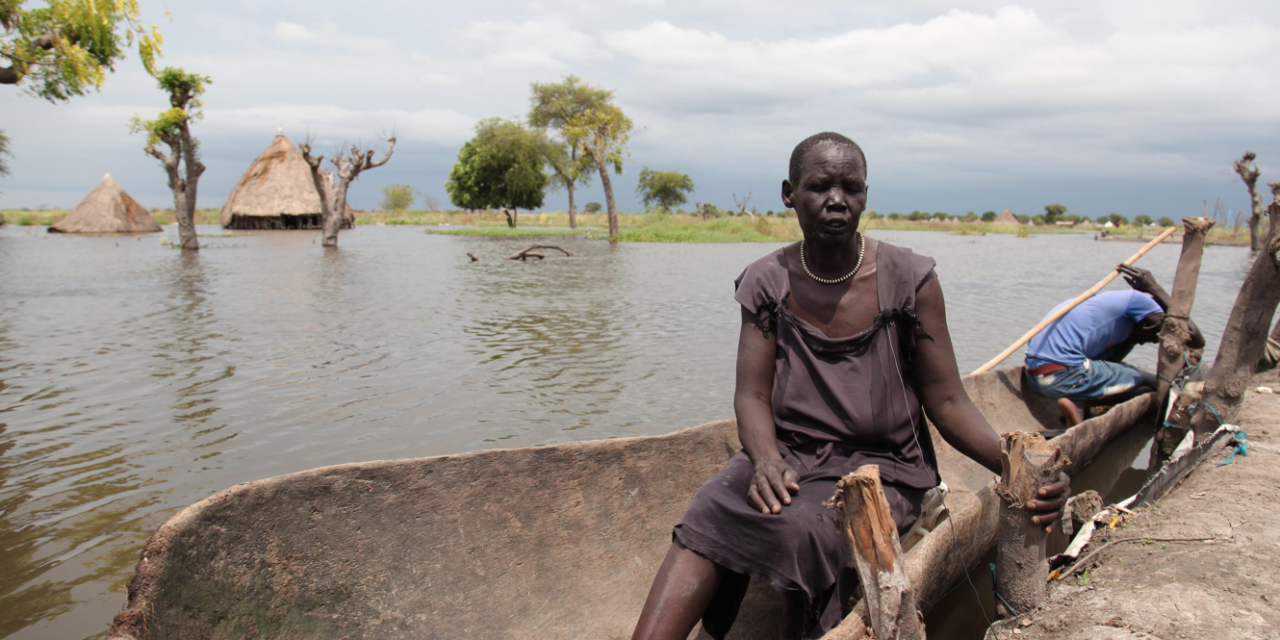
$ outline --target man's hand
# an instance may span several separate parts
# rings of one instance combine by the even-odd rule
[[[1134,290],[1152,295],[1157,295],[1162,289],[1151,272],[1147,270],[1127,265],[1122,264],[1117,266],[1117,270],[1121,273],[1126,281]]]
[[[753,506],[767,514],[777,514],[781,512],[782,506],[791,504],[791,494],[799,491],[798,474],[786,461],[778,459],[755,465],[755,471],[748,492],[748,497]]]
[[[1045,525],[1045,533],[1051,532],[1054,524],[1062,517],[1069,490],[1070,478],[1066,473],[1061,473],[1058,481],[1039,489],[1037,498],[1027,503],[1026,508],[1034,513],[1031,519],[1032,523],[1038,525]]]

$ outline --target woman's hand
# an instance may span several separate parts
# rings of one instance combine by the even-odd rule
[[[1026,508],[1033,513],[1031,520],[1034,525],[1045,525],[1045,533],[1052,532],[1053,524],[1063,516],[1063,509],[1066,503],[1069,490],[1070,478],[1066,473],[1060,473],[1059,480],[1038,490],[1038,497],[1027,503]]]
[[[748,498],[754,507],[766,514],[777,514],[781,512],[782,506],[791,504],[791,494],[799,491],[798,475],[788,463],[781,459],[776,459],[753,465],[755,469],[748,493]]]

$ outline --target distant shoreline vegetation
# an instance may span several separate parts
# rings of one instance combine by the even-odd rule
[[[578,212],[578,229],[570,229],[567,212],[519,213],[517,228],[508,228],[505,215],[498,211],[442,211],[408,210],[404,211],[355,211],[356,225],[405,225],[434,227],[429,233],[445,235],[490,236],[581,236],[594,238],[608,236],[607,215],[603,212]],[[724,243],[729,242],[789,242],[801,238],[795,215],[728,215],[720,208],[719,216],[706,219],[685,213],[619,213],[620,240],[626,242]],[[1095,224],[1087,228],[1046,225],[1009,224],[959,218],[895,219],[879,215],[864,215],[861,225],[863,231],[929,231],[965,235],[1005,234],[1023,237],[1045,234],[1095,233],[1102,229]],[[47,226],[55,223],[71,211],[64,209],[26,210],[22,209],[0,209],[6,223],[21,226]],[[1214,228],[1210,233],[1209,244],[1239,244],[1242,230],[1247,243],[1247,230]],[[1124,225],[1106,230],[1111,237],[1153,237],[1161,230]],[[220,209],[199,209],[195,215],[196,224],[215,225],[220,223]],[[162,226],[174,223],[173,209],[152,209],[151,214]]]

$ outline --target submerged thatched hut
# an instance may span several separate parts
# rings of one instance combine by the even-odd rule
[[[999,214],[995,220],[995,223],[1002,224],[1019,224],[1018,219],[1006,208]]]
[[[108,171],[103,179],[76,207],[71,213],[49,228],[49,232],[72,233],[146,233],[161,232],[162,228],[139,203],[127,194],[112,178]]]
[[[261,153],[244,173],[225,202],[221,212],[221,222],[224,227],[235,229],[317,229],[323,225],[320,196],[313,181],[310,168],[299,149],[285,137],[279,129],[271,144]],[[349,226],[355,221],[348,206],[344,226]]]

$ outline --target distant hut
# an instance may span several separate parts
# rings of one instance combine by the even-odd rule
[[[109,173],[105,173],[102,182],[81,201],[72,212],[50,228],[49,232],[70,233],[150,233],[162,231],[162,227],[150,216],[147,210],[125,192],[112,178]]]
[[[259,155],[238,181],[222,207],[220,221],[225,228],[238,229],[317,229],[323,226],[320,196],[315,187],[310,168],[299,149],[286,138],[281,128],[267,149]],[[355,220],[348,205],[344,223],[349,228]]]
[[[1006,208],[996,218],[994,222],[998,224],[1019,224],[1019,222],[1015,216]]]

